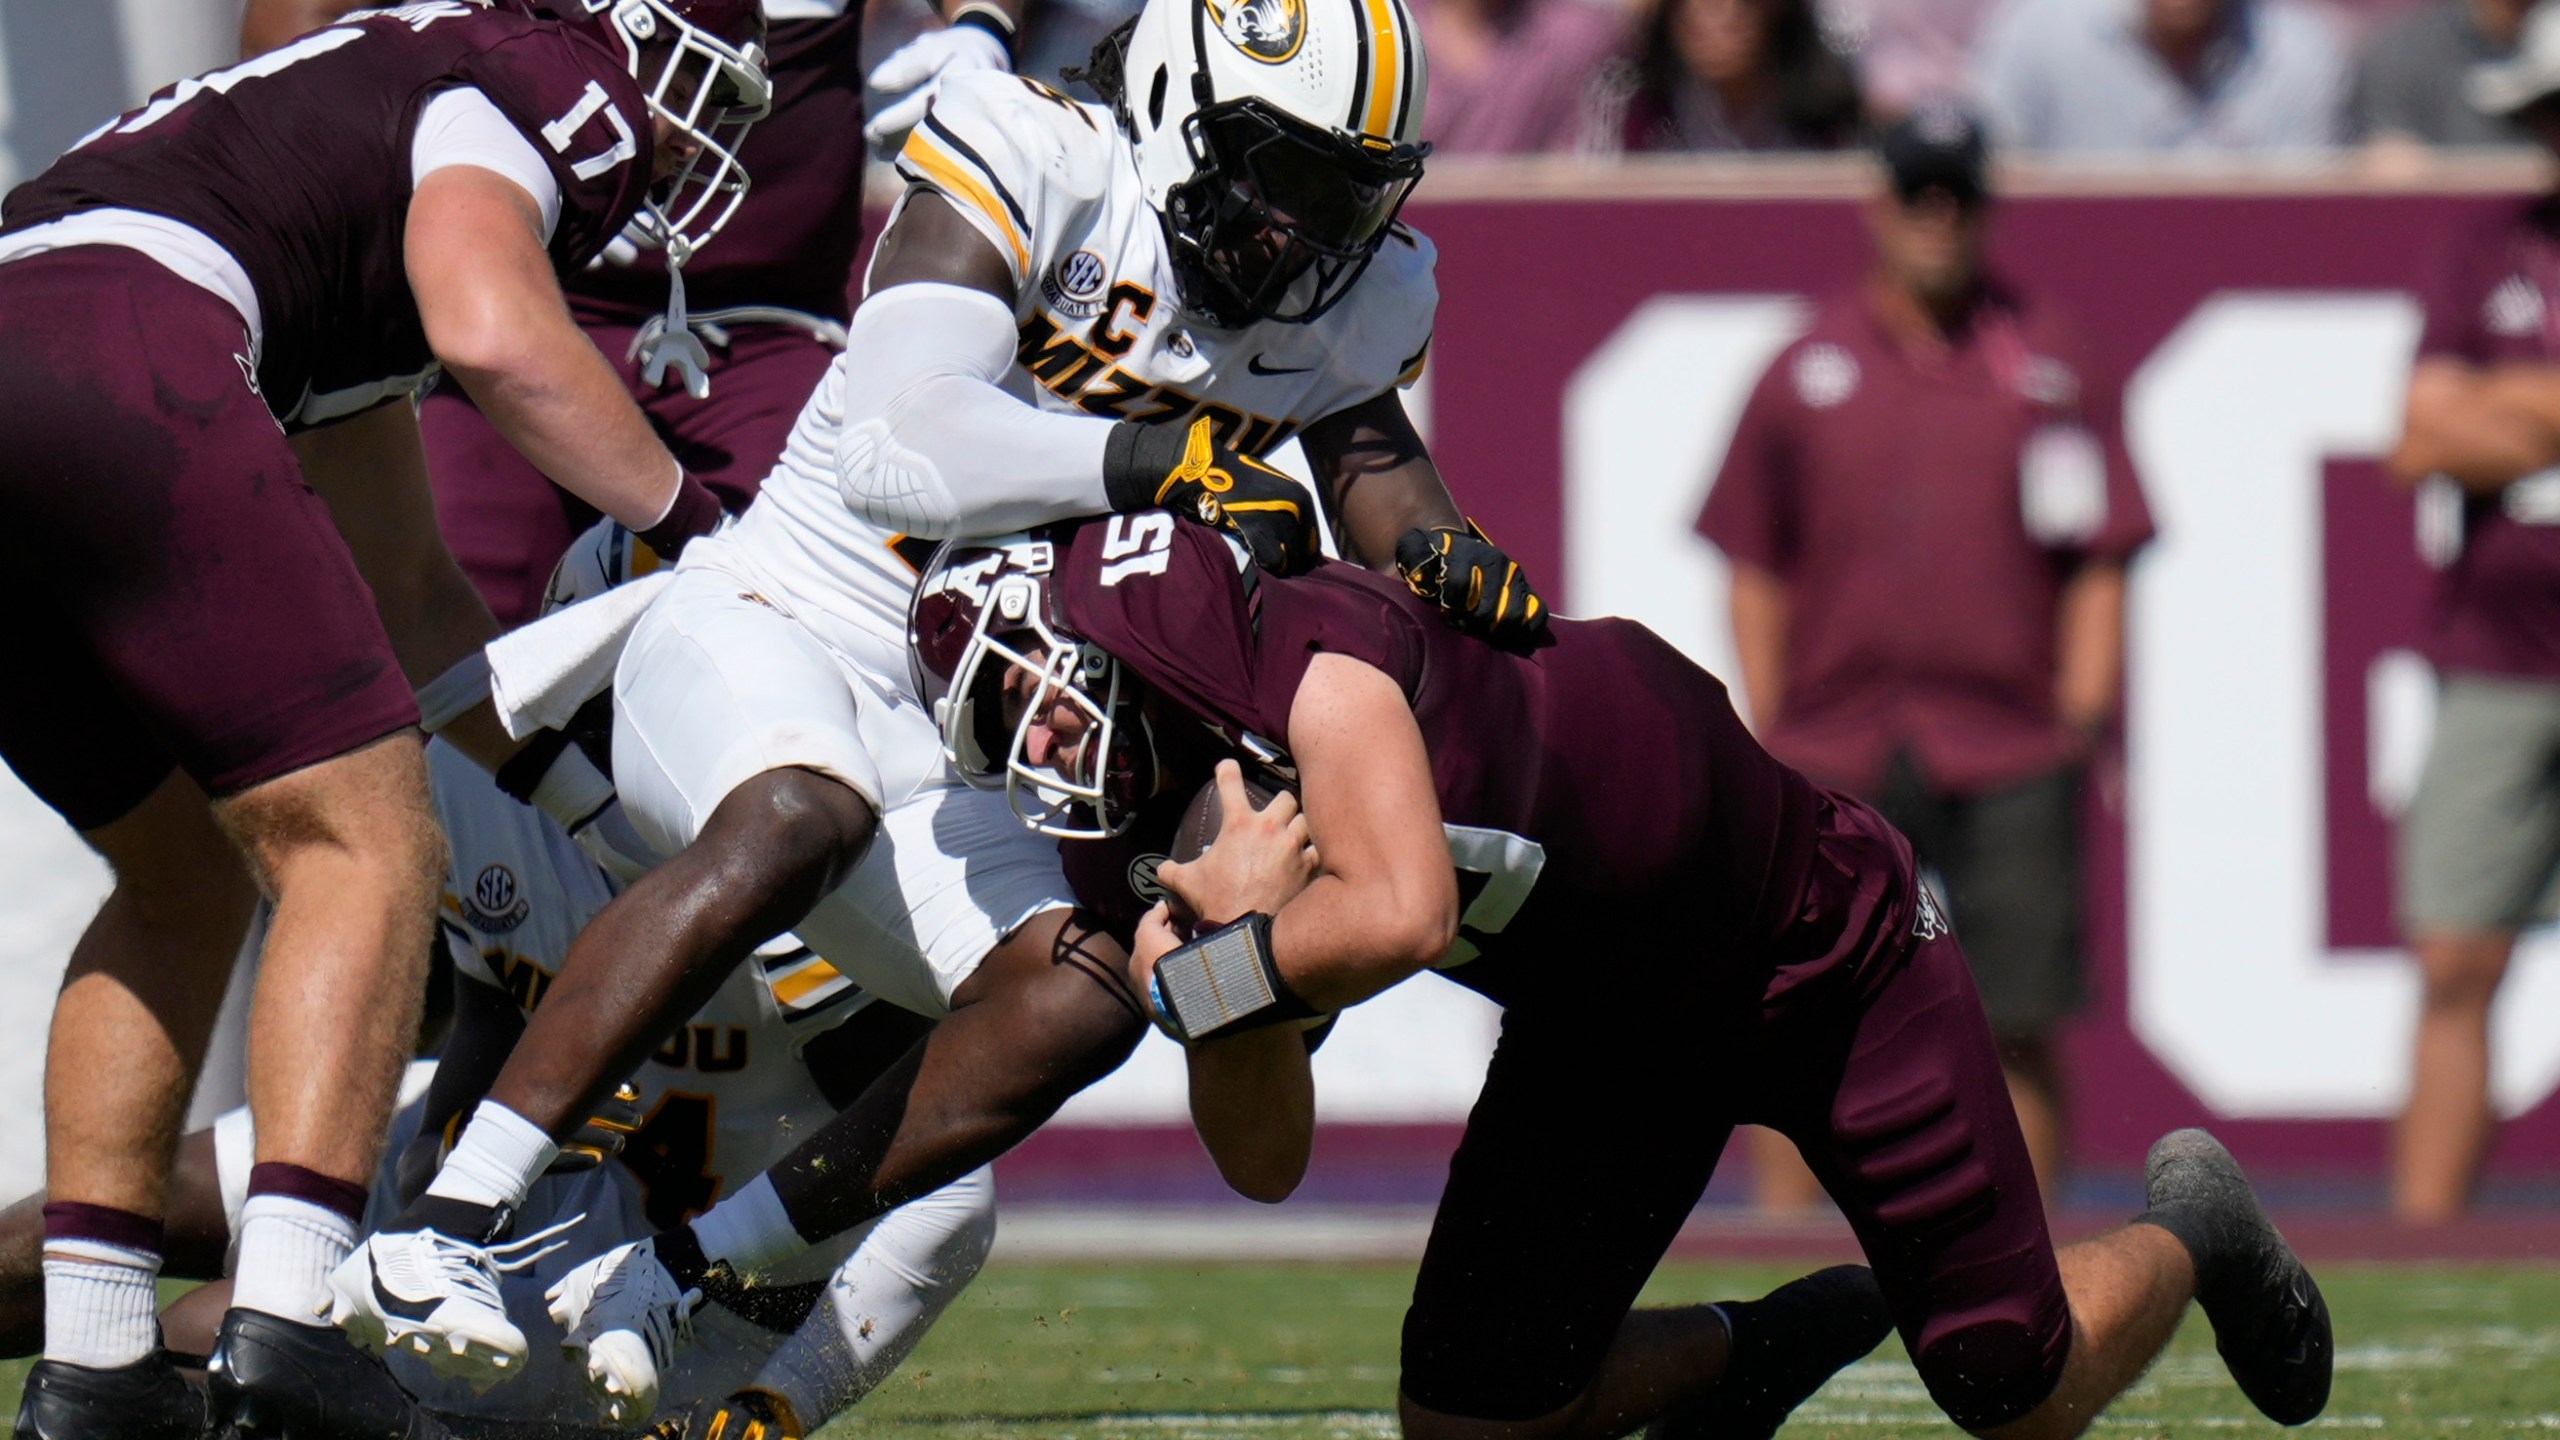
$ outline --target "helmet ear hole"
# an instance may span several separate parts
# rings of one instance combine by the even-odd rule
[[[1156,68],[1151,84],[1148,105],[1148,116],[1151,129],[1161,128],[1169,81],[1169,68],[1160,65]]]

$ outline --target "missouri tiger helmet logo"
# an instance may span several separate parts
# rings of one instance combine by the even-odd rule
[[[1303,44],[1307,29],[1306,0],[1205,0],[1226,39],[1249,57],[1268,64],[1281,65],[1294,57]]]

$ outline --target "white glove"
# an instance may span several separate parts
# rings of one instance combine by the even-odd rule
[[[885,98],[883,106],[864,127],[865,138],[877,151],[893,150],[924,117],[941,78],[947,74],[979,70],[1011,71],[1012,63],[999,39],[977,25],[958,24],[923,33],[881,61],[868,75],[868,86]]]

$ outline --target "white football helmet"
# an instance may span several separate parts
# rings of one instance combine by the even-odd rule
[[[1422,171],[1430,146],[1421,139],[1427,68],[1417,26],[1403,0],[1147,0],[1127,41],[1116,103],[1133,144],[1144,197],[1162,218],[1187,309],[1216,325],[1236,327],[1258,320],[1305,322],[1323,314],[1356,283]]]
[[[662,563],[658,555],[618,522],[606,517],[595,522],[573,542],[556,563],[546,586],[539,613],[544,617],[659,569]]]

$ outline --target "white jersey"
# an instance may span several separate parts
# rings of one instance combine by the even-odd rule
[[[873,1001],[833,968],[787,938],[742,964],[632,1080],[642,1095],[642,1128],[631,1137],[620,1162],[644,1188],[649,1220],[663,1228],[701,1211],[775,1162],[835,1114],[799,1055],[800,1047]],[[452,958],[465,977],[506,990],[527,1014],[539,1004],[580,929],[613,898],[614,888],[602,871],[549,817],[504,795],[478,766],[439,740],[428,747],[434,793],[453,856],[438,919]]]
[[[1161,220],[1143,198],[1130,144],[1108,109],[1074,102],[1037,82],[996,71],[945,76],[929,116],[912,133],[897,163],[911,187],[937,193],[981,231],[1011,267],[1019,344],[1006,389],[1047,412],[1163,423],[1210,415],[1237,449],[1263,455],[1312,422],[1411,382],[1420,373],[1436,311],[1435,250],[1427,239],[1399,225],[1349,295],[1316,322],[1215,329],[1181,313]],[[760,497],[733,531],[695,543],[686,561],[729,569],[860,667],[903,691],[910,687],[905,621],[918,564],[932,549],[863,518],[842,500],[836,466],[847,362],[839,360],[805,406]]]

